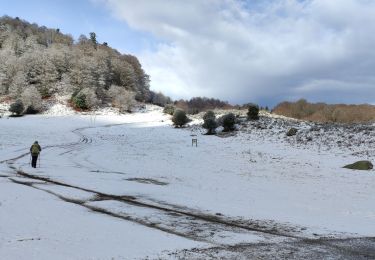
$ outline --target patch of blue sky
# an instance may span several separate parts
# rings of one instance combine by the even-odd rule
[[[40,26],[45,26],[49,28],[58,28],[64,33],[71,34],[76,41],[81,34],[88,36],[90,32],[95,32],[100,43],[106,42],[112,47],[123,53],[139,54],[143,49],[153,50],[157,48],[158,40],[148,33],[135,30],[131,28],[123,21],[119,20],[112,16],[111,12],[101,5],[89,0],[35,0],[31,1],[27,0],[0,0],[0,16],[5,15],[13,17],[18,17],[31,23],[36,23]]]

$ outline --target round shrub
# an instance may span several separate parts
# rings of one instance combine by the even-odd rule
[[[214,112],[210,110],[211,111],[207,111],[203,116],[203,119],[204,121],[209,118],[214,118],[215,120],[216,117]]]
[[[40,111],[36,109],[33,105],[29,105],[24,112],[24,114],[36,114]]]
[[[223,132],[224,131],[226,132],[229,131],[233,131],[235,129],[235,125],[236,119],[234,114],[233,113],[229,113],[229,114],[224,115],[222,119],[222,125],[224,128]]]
[[[298,129],[291,127],[293,128],[290,128],[286,134],[288,136],[293,136],[297,134],[298,130]]]
[[[204,122],[202,126],[203,128],[207,129],[207,133],[205,134],[211,135],[216,133],[216,131],[215,131],[218,126],[216,119],[215,113],[212,111],[208,111],[204,114],[203,118]]]
[[[185,111],[181,110],[178,109],[177,111],[176,109],[173,115],[172,121],[176,127],[181,127],[185,125],[185,124],[189,122],[189,120],[187,116]]]
[[[22,115],[22,114],[24,110],[24,106],[22,101],[20,100],[16,100],[15,102],[10,105],[9,111],[18,116]]]
[[[248,106],[248,110],[247,115],[248,120],[258,120],[259,118],[259,109],[258,105],[254,104],[251,104]]]
[[[73,96],[71,100],[72,100],[73,106],[76,108],[85,110],[89,108],[88,107],[86,100],[86,95],[82,93],[79,93],[74,96]]]
[[[202,126],[203,126],[203,128],[207,129],[207,133],[205,134],[211,135],[216,133],[216,131],[215,131],[217,127],[218,126],[216,121],[215,118],[207,118],[204,122]]]

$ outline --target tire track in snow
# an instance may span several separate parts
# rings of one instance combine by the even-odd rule
[[[10,178],[12,182],[28,186],[48,193],[66,202],[80,206],[97,213],[103,214],[120,219],[140,224],[146,227],[156,229],[171,234],[179,236],[196,241],[209,243],[213,245],[212,247],[185,250],[169,253],[169,256],[174,256],[178,259],[194,258],[198,254],[200,260],[202,256],[208,257],[205,259],[216,259],[221,257],[223,252],[228,252],[236,257],[237,260],[239,256],[250,259],[265,255],[269,257],[260,259],[285,259],[286,255],[292,259],[301,259],[304,254],[310,258],[314,256],[316,260],[323,257],[320,256],[329,256],[333,259],[373,259],[375,250],[374,237],[368,237],[346,238],[341,239],[333,238],[319,238],[313,239],[300,237],[292,239],[283,237],[283,240],[272,240],[272,237],[265,237],[266,240],[249,243],[223,243],[218,236],[216,239],[200,236],[195,233],[188,233],[178,230],[174,230],[167,226],[162,226],[152,222],[130,215],[118,213],[104,208],[87,204],[88,202],[97,200],[84,200],[69,198],[47,188],[51,186],[44,187],[40,182],[23,181]],[[363,240],[365,244],[363,249],[352,245],[352,241],[357,239]],[[57,184],[54,181],[48,181],[44,177],[36,176],[37,181],[43,180],[47,183]],[[221,223],[216,227],[225,229],[227,227]],[[71,188],[72,185],[61,183],[60,185]],[[137,198],[128,198],[124,200],[132,200]],[[22,175],[31,176],[25,173],[19,173]],[[211,224],[206,222],[201,225]],[[277,234],[276,238],[281,238]],[[82,190],[89,191],[87,188]],[[297,256],[293,255],[297,252]],[[337,255],[337,258],[332,257]]]
[[[167,252],[160,257],[151,259],[162,259],[166,258],[177,259],[205,259],[209,260],[220,259],[292,259],[296,260],[307,259],[358,260],[362,260],[375,259],[375,237],[363,237],[359,238],[345,238],[341,239],[329,238],[325,238],[313,240],[283,241],[279,243],[248,243],[233,245],[222,246],[206,248],[196,248],[184,250],[180,250],[173,252]]]
[[[59,186],[71,188],[91,193],[96,197],[88,201],[76,200],[72,200],[64,196],[58,195],[60,199],[80,205],[90,209],[94,211],[136,222],[143,225],[181,236],[199,241],[203,241],[203,237],[209,240],[205,242],[214,243],[209,239],[207,235],[198,234],[203,233],[219,231],[229,232],[241,234],[250,233],[254,235],[269,236],[269,238],[276,237],[281,238],[299,239],[303,237],[272,229],[268,229],[259,225],[259,223],[247,223],[245,224],[229,220],[222,216],[212,215],[194,210],[190,209],[174,208],[169,205],[165,206],[141,201],[136,197],[132,196],[124,196],[109,194],[61,182],[45,177],[34,175],[21,171],[17,171],[18,175],[26,178],[40,181]],[[170,216],[171,220],[166,223],[157,223],[152,221],[145,221],[146,218],[137,218],[136,214],[132,216],[125,213],[120,214],[101,205],[91,204],[97,201],[113,201],[123,203],[140,209],[144,208],[152,210],[149,215],[156,214],[162,217],[157,219],[162,222],[164,217]],[[192,227],[196,226],[196,229],[202,229],[200,233],[198,230],[194,236],[188,234],[194,232],[194,230],[187,230],[184,232],[179,232],[177,227],[167,225],[174,221],[177,224],[186,222],[188,226]],[[39,184],[24,182],[17,180],[11,180],[14,182],[36,188],[42,189],[34,186]],[[214,242],[216,245],[221,243]]]

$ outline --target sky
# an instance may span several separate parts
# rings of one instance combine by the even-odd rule
[[[81,33],[87,35],[92,31],[96,33],[99,42],[106,42],[121,52],[136,55],[151,78],[151,89],[168,95],[175,99],[202,96],[212,97],[238,104],[253,102],[263,105],[272,106],[282,101],[293,101],[303,97],[312,102],[343,103],[375,103],[375,1],[368,0],[190,0],[53,0],[0,0],[0,14],[20,17],[28,21],[54,28],[59,28],[62,32],[72,34],[76,40]]]

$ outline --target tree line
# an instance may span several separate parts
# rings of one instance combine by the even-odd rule
[[[204,111],[215,109],[229,109],[234,107],[231,105],[226,101],[222,101],[218,99],[213,98],[201,97],[194,97],[189,100],[185,100],[181,99],[174,102],[174,106],[185,111],[190,114],[196,114],[201,112]]]

